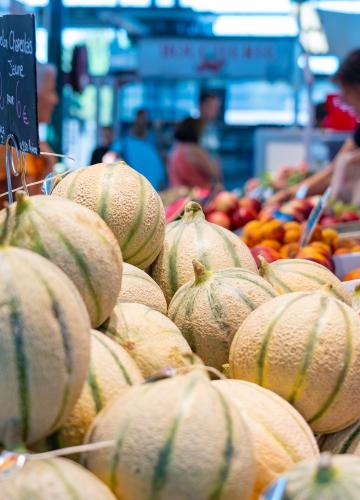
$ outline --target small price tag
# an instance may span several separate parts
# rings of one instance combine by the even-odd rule
[[[313,209],[309,217],[302,235],[300,243],[300,247],[306,246],[310,240],[312,235],[321,216],[326,206],[331,193],[331,187],[328,187],[327,189],[321,197],[316,205]]]
[[[23,468],[26,462],[26,455],[24,454],[15,453],[3,450],[5,451],[0,452],[0,481],[7,478],[11,475]]]
[[[36,155],[40,155],[38,128],[37,99],[36,72],[36,64],[35,53],[36,49],[35,34],[35,24],[33,15],[6,15],[0,17],[0,144],[5,144],[8,135],[12,134],[16,137],[21,151]]]

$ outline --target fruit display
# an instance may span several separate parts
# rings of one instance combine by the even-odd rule
[[[31,499],[42,500],[48,500],[51,498],[58,500],[66,500],[70,499],[83,500],[115,500],[116,497],[112,494],[109,488],[95,476],[81,466],[70,460],[62,458],[53,458],[51,459],[37,460],[28,462],[23,469],[6,479],[2,479],[0,495],[2,499],[7,500]]]
[[[127,302],[140,303],[158,311],[163,314],[167,315],[167,304],[163,293],[161,289],[153,279],[146,273],[140,269],[130,264],[124,263],[123,268],[123,273],[120,293],[117,300],[118,303],[123,303]]]
[[[222,191],[216,194],[212,201],[204,204],[204,212],[208,221],[215,223],[228,229],[236,230],[242,228],[248,223],[254,220],[261,220],[259,221],[274,219],[285,222],[295,222],[302,223],[307,220],[311,212],[319,200],[319,196],[315,196],[302,199],[294,199],[284,203],[261,203],[257,198],[251,197],[251,193],[245,193],[245,196],[240,198],[233,192]],[[349,222],[360,221],[360,208],[356,206],[343,203],[339,201],[330,201],[320,217],[319,225],[323,227],[333,226]],[[181,210],[181,205],[173,204],[173,213],[175,213],[176,209]]]
[[[275,219],[266,220],[253,221],[244,226],[241,238],[251,250],[254,257],[258,265],[260,265],[259,256],[263,257],[269,263],[282,259],[288,259],[299,258],[319,263],[326,267],[331,271],[335,269],[333,257],[339,255],[356,252],[360,252],[360,243],[354,239],[343,238],[332,228],[322,228],[318,225],[314,231],[310,241],[306,246],[300,247],[300,242],[304,225],[294,221],[285,223]]]
[[[169,317],[178,327],[187,340],[192,349],[206,364],[221,370],[223,364],[227,364],[230,345],[234,335],[246,317],[259,306],[277,295],[275,291],[269,283],[254,272],[240,268],[231,268],[223,270],[213,271],[206,269],[199,261],[194,261],[194,279],[184,285],[177,291],[170,304],[168,313]]]
[[[239,199],[236,195],[230,192],[222,191],[205,207],[204,212],[208,221],[219,225],[228,229],[236,230],[242,227],[247,223],[257,218],[261,208],[261,204],[257,199],[251,198],[243,198]]]
[[[209,499],[240,500],[249,498],[253,488],[255,475],[255,460],[252,441],[248,426],[234,403],[211,383],[203,372],[195,372],[160,381],[155,384],[133,387],[97,417],[88,435],[88,441],[93,443],[116,439],[116,447],[89,454],[83,459],[86,467],[106,483],[118,498],[125,500],[156,498],[176,500],[205,500]]]
[[[263,207],[251,197],[239,199],[232,193],[203,193],[204,211],[196,201],[183,202],[184,216],[165,225],[163,202],[148,181],[123,162],[110,165],[97,165],[74,171],[55,186],[52,195],[28,197],[20,192],[15,203],[0,212],[0,500],[34,499],[203,500],[258,500],[286,486],[286,498],[309,500],[325,498],[357,498],[359,489],[358,443],[360,415],[360,299],[356,281],[342,283],[333,273],[335,261],[338,275],[357,279],[359,262],[346,254],[360,248],[355,237],[345,238],[331,228],[317,227],[307,247],[300,248],[299,243],[304,224],[298,214],[281,214],[294,220],[279,220],[271,207]],[[309,204],[285,206],[285,211],[310,212]],[[320,456],[320,449],[344,455]],[[230,230],[243,224],[241,237]],[[339,274],[338,261],[346,263]]]
[[[343,301],[349,305],[352,305],[352,298],[345,290],[339,279],[325,267],[315,262],[303,259],[283,259],[269,264],[264,258],[260,257],[261,261],[260,268],[260,274],[275,288],[278,293],[283,294],[292,292],[309,291],[315,291],[320,289],[327,285],[330,285],[329,292],[336,298]]]
[[[168,304],[177,290],[193,277],[193,267],[192,263],[194,259],[213,269],[223,269],[229,267],[243,267],[256,272],[257,268],[251,253],[245,244],[234,234],[228,230],[217,225],[206,221],[200,205],[194,202],[189,202],[186,206],[182,219],[167,225],[164,246],[157,259],[153,265],[150,274],[159,285],[163,291]]]
[[[46,440],[46,448],[51,447],[62,448],[81,445],[90,426],[98,413],[118,395],[128,387],[144,381],[139,369],[129,354],[118,344],[98,331],[91,330],[91,354],[88,375],[80,396],[70,414],[61,428]]]
[[[360,486],[360,457],[344,455],[332,455],[324,453],[318,458],[307,460],[295,465],[284,474],[281,478],[286,480],[286,485],[284,489],[283,496],[286,500],[341,500],[357,500],[359,496]],[[266,499],[262,495],[261,500]]]
[[[329,433],[338,431],[350,425],[360,418],[360,318],[352,308],[335,298],[326,289],[313,292],[292,292],[272,299],[258,308],[245,319],[235,336],[231,346],[229,360],[231,377],[251,381],[275,392],[294,405],[307,421],[316,433]]]
[[[164,367],[178,367],[192,364],[193,360],[192,352],[187,342],[178,328],[171,320],[164,315],[142,304],[130,303],[119,304],[115,308],[109,319],[100,329],[117,342],[134,358],[145,378],[156,374]]]
[[[86,309],[78,292],[73,284],[65,274],[51,262],[32,252],[7,246],[0,246],[0,322],[1,326],[0,341],[0,442],[11,445],[23,442],[31,443],[45,437],[60,427],[64,422],[79,396],[87,374],[90,346],[90,323]],[[49,404],[42,404],[45,394]]]
[[[278,477],[277,476],[298,462],[319,455],[318,447],[310,428],[294,408],[283,399],[274,393],[255,384],[239,380],[221,380],[213,382],[217,389],[221,392],[240,408],[245,414],[250,416],[247,421],[255,444],[256,476],[252,498],[256,500],[265,487]]]
[[[46,196],[36,196],[29,198],[23,193],[17,193],[17,202],[13,204],[0,220],[0,229],[6,230],[6,240],[10,245],[24,248],[40,254],[61,268],[75,284],[88,310],[93,327],[98,327],[106,320],[115,306],[121,285],[122,273],[122,255],[118,244],[111,230],[98,215],[86,208],[69,200]]]
[[[108,225],[116,237],[120,245],[124,261],[137,266],[142,269],[146,269],[155,259],[159,253],[163,243],[165,227],[165,215],[163,206],[159,196],[147,179],[123,162],[112,164],[99,164],[77,170],[69,174],[55,186],[52,195],[70,199],[98,213]]]

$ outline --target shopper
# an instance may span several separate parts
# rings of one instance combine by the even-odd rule
[[[217,158],[219,154],[220,145],[219,130],[218,132],[217,121],[219,116],[221,105],[220,97],[216,93],[209,91],[203,91],[200,96],[199,108],[200,114],[200,119],[203,124],[203,128],[201,136],[201,146],[212,156]]]
[[[302,184],[306,186],[308,195],[321,194],[333,181],[333,191],[332,196],[341,198],[345,201],[357,202],[357,200],[353,197],[354,187],[360,177],[360,123],[354,133],[344,144],[332,163],[322,171],[314,175]],[[339,86],[343,102],[350,106],[360,120],[360,49],[357,49],[348,55],[342,63],[339,68],[333,79]],[[293,197],[301,185],[296,185],[274,195],[268,202],[280,202],[285,201]]]
[[[111,146],[113,142],[113,136],[114,136],[112,127],[106,126],[108,127],[102,127],[101,132],[101,140],[100,144],[93,152],[91,158],[90,164],[93,165],[102,162],[105,155],[111,150]]]
[[[170,187],[176,187],[181,186],[211,188],[220,183],[221,181],[219,166],[209,155],[199,143],[202,132],[203,122],[199,119],[188,117],[177,125],[174,136],[176,142],[169,156],[168,163],[168,169],[169,183]]]
[[[51,65],[37,64],[38,111],[38,119],[40,124],[46,124],[50,123],[54,109],[58,102],[58,96],[55,89],[56,75],[56,68]],[[26,180],[28,184],[34,182],[44,179],[57,162],[55,157],[43,155],[39,156],[34,156],[27,153],[25,162],[26,168]],[[0,195],[7,190],[5,163],[5,148],[0,145]],[[40,152],[53,153],[52,149],[46,141],[40,141]],[[34,194],[41,193],[41,184],[29,188],[29,193]],[[20,185],[20,179],[19,178],[12,178],[12,182],[13,188]],[[7,197],[0,197],[0,206],[6,201]]]

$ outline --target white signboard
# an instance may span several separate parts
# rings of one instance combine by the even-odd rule
[[[183,39],[159,38],[157,39],[144,39],[140,41],[139,52],[139,74],[144,77],[183,78],[203,78],[216,77],[240,78],[292,79],[294,55],[294,40],[290,38],[238,39]]]

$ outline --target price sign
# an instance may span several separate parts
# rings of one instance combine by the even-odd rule
[[[33,15],[6,15],[0,17],[0,144],[5,144],[8,135],[13,134],[19,142],[20,149],[24,152],[36,155],[40,155],[38,129],[37,100],[35,46],[35,24]]]

